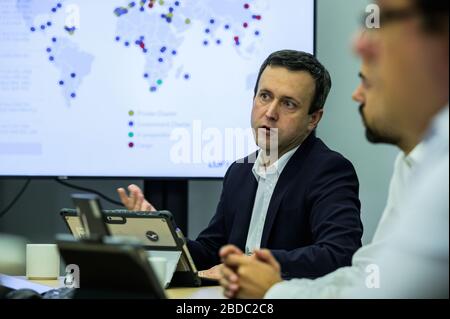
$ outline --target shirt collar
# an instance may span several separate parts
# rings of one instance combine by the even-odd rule
[[[267,168],[264,166],[263,157],[263,152],[261,149],[259,152],[256,160],[253,166],[252,171],[256,179],[259,180],[259,178],[265,178],[269,175],[274,177],[274,174],[280,175],[290,159],[300,146],[299,145],[286,153],[277,160],[277,161]]]
[[[426,141],[439,134],[448,138],[449,132],[449,105],[447,104],[442,110],[435,118],[431,127],[427,135],[424,140],[415,147],[409,154],[404,156],[404,160],[409,167],[411,167],[420,163],[425,155],[425,145]]]
[[[425,154],[424,153],[424,147],[423,142],[420,142],[408,155],[404,155],[403,159],[410,168],[416,165],[421,162]]]
[[[437,136],[439,136],[447,140],[448,143],[449,129],[449,104],[447,104],[435,117],[431,126],[424,140],[428,141]]]
[[[436,117],[434,121],[434,127],[438,133],[439,134],[444,137],[448,140],[449,134],[449,104],[447,104],[440,112]]]

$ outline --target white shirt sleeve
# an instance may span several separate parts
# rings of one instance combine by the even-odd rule
[[[321,278],[313,280],[299,279],[283,282],[273,286],[266,294],[264,298],[449,298],[449,111],[448,106],[437,117],[429,134],[422,146],[425,155],[409,177],[407,185],[398,182],[402,180],[396,165],[391,186],[389,200],[372,243],[358,250],[353,259],[351,267],[342,268]],[[396,188],[406,188],[397,196],[392,196]],[[371,277],[377,279],[370,282]]]
[[[285,281],[275,285],[266,293],[265,298],[268,299],[323,299],[338,298],[344,294],[347,289],[364,280],[364,267],[352,266],[350,267],[343,267],[327,275],[317,279],[312,280],[308,279],[294,279],[289,281]]]
[[[425,140],[425,152],[427,157],[417,168],[410,180],[410,189],[407,193],[409,196],[403,200],[402,205],[399,209],[401,215],[392,229],[392,234],[386,242],[383,250],[379,250],[375,256],[375,261],[379,268],[380,284],[379,289],[366,289],[356,288],[349,292],[349,296],[356,296],[362,298],[449,298],[449,112],[447,107],[436,118],[433,126]]]
[[[379,251],[374,257],[379,268],[380,280],[380,289],[365,289],[357,288],[350,292],[348,296],[357,296],[361,298],[449,298],[449,161],[447,153],[446,159],[437,164],[431,166],[432,170],[427,170],[422,177],[417,179],[415,190],[403,208],[408,214],[402,215],[395,228],[394,235],[386,242],[385,249]]]
[[[303,279],[292,280],[275,285],[266,293],[265,298],[423,298],[448,297],[449,293],[449,171],[449,119],[447,107],[437,118],[426,141],[418,146],[423,155],[412,172],[404,164],[410,161],[401,161],[401,157],[397,158],[390,186],[388,202],[379,224],[372,243],[355,252],[351,267],[342,268],[321,278],[313,280]]]
[[[285,281],[274,286],[266,293],[265,298],[271,299],[298,298],[304,299],[339,298],[346,294],[347,290],[364,284],[366,279],[366,267],[374,262],[372,257],[382,244],[385,237],[389,232],[392,220],[396,218],[394,211],[399,195],[400,191],[404,185],[406,177],[404,166],[406,162],[402,161],[404,154],[399,154],[395,162],[393,175],[391,179],[387,203],[383,213],[372,243],[361,248],[354,254],[351,267],[343,267],[325,276],[313,280],[307,279],[294,279],[289,281]]]

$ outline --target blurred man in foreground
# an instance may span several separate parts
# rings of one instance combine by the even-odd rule
[[[406,184],[400,190],[398,199],[393,200],[392,183],[389,201],[372,243],[355,253],[352,267],[344,268],[316,280],[301,279],[282,282],[279,273],[279,266],[268,250],[258,250],[252,259],[243,259],[234,247],[224,247],[221,252],[225,265],[221,282],[227,297],[256,298],[430,298],[448,298],[449,206],[449,116],[448,112],[449,90],[449,53],[448,48],[449,8],[448,1],[404,0],[389,1],[380,0],[381,16],[381,29],[365,33],[357,42],[356,49],[369,69],[365,105],[362,109],[364,122],[369,129],[367,135],[370,141],[394,143],[414,160],[415,146],[420,142],[417,161]],[[395,204],[394,210],[388,209],[391,203]]]

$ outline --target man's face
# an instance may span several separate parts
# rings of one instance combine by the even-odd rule
[[[359,109],[366,131],[366,136],[369,141],[373,143],[378,143],[397,144],[397,139],[391,128],[381,125],[384,123],[373,123],[371,118],[366,117],[366,109],[371,109],[380,105],[380,101],[377,95],[373,94],[372,83],[376,74],[376,69],[371,67],[367,64],[363,62],[359,75],[361,82],[355,90],[352,95],[353,100],[359,104]]]
[[[384,23],[381,21],[381,29],[374,31],[369,31],[357,42],[357,50],[365,63],[372,65],[378,71],[371,82],[373,94],[378,95],[380,103],[373,105],[367,105],[364,109],[364,116],[368,124],[379,131],[387,127],[396,138],[411,130],[411,123],[415,123],[417,118],[421,113],[423,106],[430,102],[427,97],[429,92],[433,92],[432,83],[429,79],[432,68],[429,63],[430,57],[426,56],[429,45],[421,28],[420,16],[413,14],[406,18]],[[414,0],[378,0],[381,12],[398,11],[414,10]]]
[[[259,84],[257,93],[254,99],[251,123],[256,135],[255,137],[257,145],[266,150],[274,150],[275,144],[278,143],[278,157],[282,156],[286,152],[300,144],[317,125],[320,120],[322,114],[322,110],[310,115],[308,113],[315,94],[315,82],[311,75],[305,71],[290,71],[285,68],[268,66],[262,73]]]

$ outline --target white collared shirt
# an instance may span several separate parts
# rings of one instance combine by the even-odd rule
[[[314,280],[304,279],[297,279],[276,284],[266,293],[265,298],[421,298],[448,297],[449,277],[449,146],[449,115],[447,106],[436,118],[427,138],[420,145],[418,154],[416,149],[408,156],[402,159],[401,155],[397,160],[389,194],[388,203],[379,224],[372,243],[358,250],[353,257],[352,266],[341,268],[323,277]],[[408,168],[410,163],[415,167],[411,172]]]
[[[395,161],[393,174],[390,182],[388,200],[371,243],[362,247],[353,255],[351,267],[343,267],[323,277],[314,280],[306,279],[297,279],[283,282],[272,287],[266,294],[266,298],[340,298],[349,287],[358,286],[360,282],[364,282],[366,276],[365,269],[367,266],[374,262],[374,256],[383,245],[384,241],[388,238],[391,231],[390,229],[399,216],[398,207],[401,202],[402,194],[413,170],[422,160],[424,156],[423,151],[424,147],[422,143],[418,145],[407,155],[402,152],[397,157]]]
[[[449,298],[449,109],[447,105],[436,117],[424,141],[424,158],[411,177],[408,192],[399,208],[400,215],[392,227],[392,236],[387,240],[383,250],[379,250],[375,258],[375,263],[379,269],[381,286],[377,289],[369,289],[362,287],[349,291],[347,295],[353,295],[361,298]]]
[[[279,178],[283,170],[290,159],[300,146],[298,146],[283,155],[274,163],[268,167],[264,166],[263,151],[260,151],[252,169],[254,175],[258,182],[258,185],[253,208],[246,244],[245,251],[246,254],[250,254],[256,249],[260,248],[262,236],[264,228],[266,216],[271,198]]]

